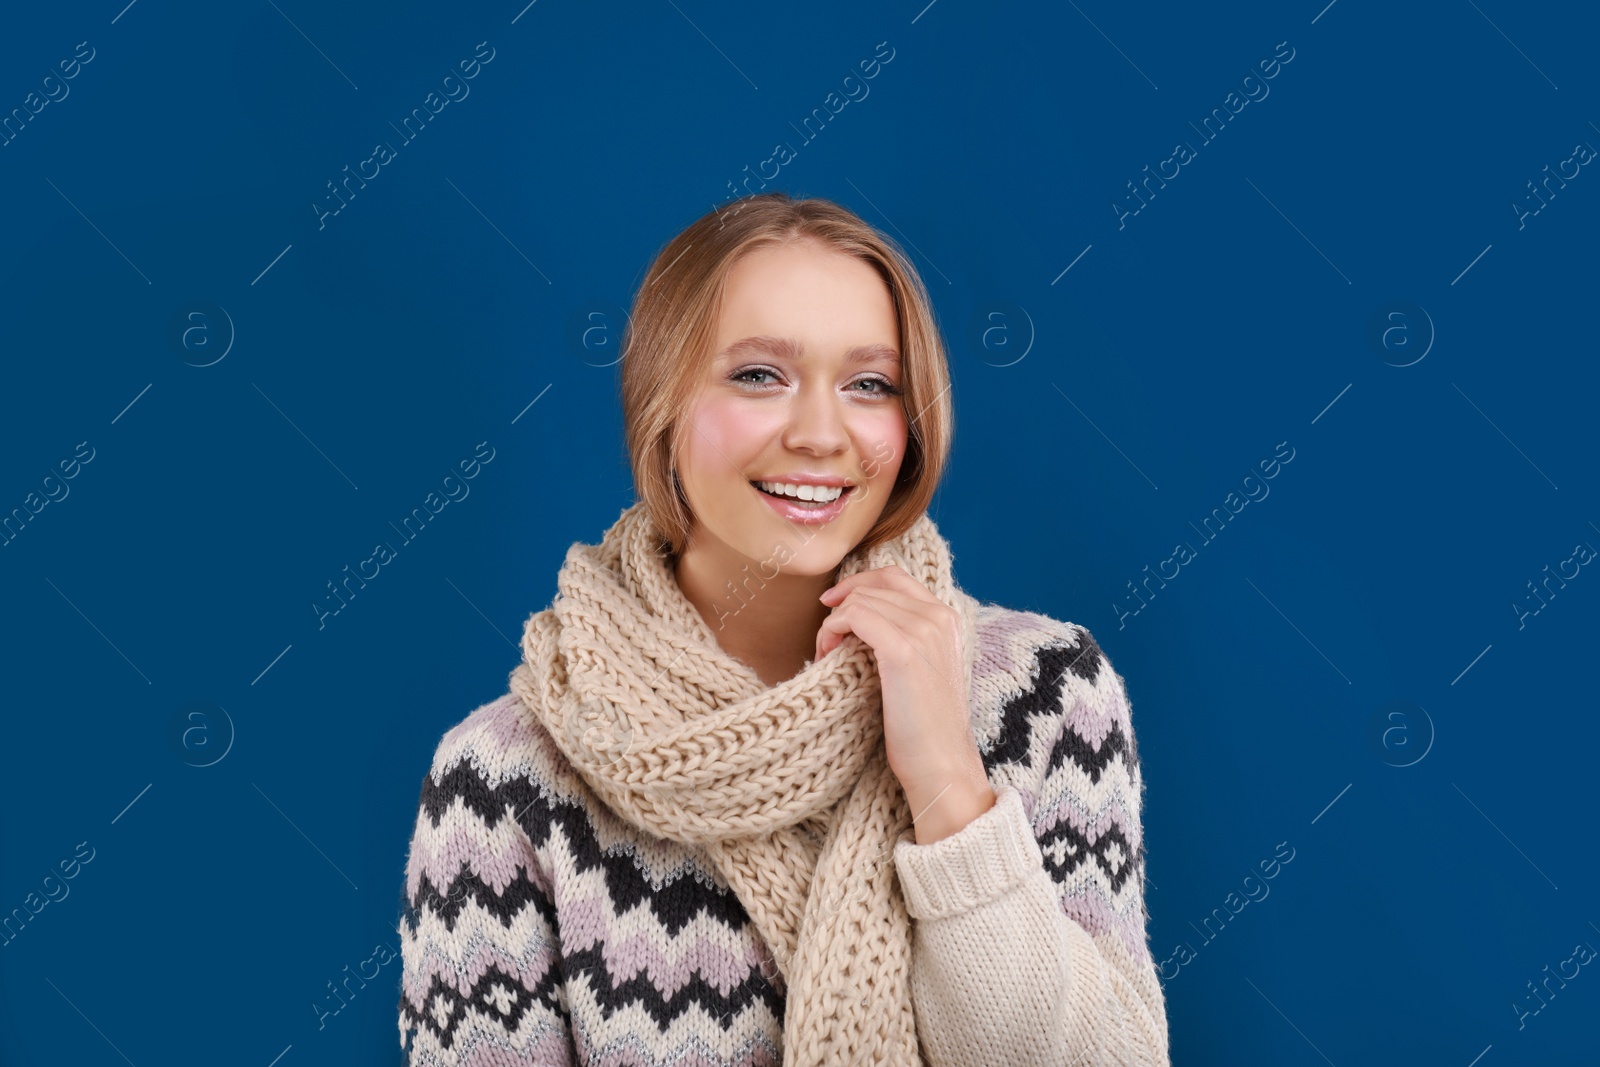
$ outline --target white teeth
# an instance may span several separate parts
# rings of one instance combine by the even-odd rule
[[[844,487],[803,485],[762,481],[755,483],[762,489],[768,492],[795,498],[800,500],[826,503],[837,499],[844,491]]]

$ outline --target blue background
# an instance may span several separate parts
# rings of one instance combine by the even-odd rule
[[[958,425],[953,464],[932,510],[974,595],[1088,626],[1128,682],[1144,769],[1151,929],[1178,1064],[1594,1064],[1600,979],[1586,966],[1543,1007],[1528,988],[1600,935],[1594,831],[1594,655],[1600,580],[1585,566],[1541,606],[1528,587],[1600,537],[1593,436],[1598,177],[1585,165],[1539,209],[1528,186],[1600,136],[1591,13],[1486,0],[1415,5],[826,4],[768,14],[741,4],[201,4],[113,3],[7,11],[0,46],[0,113],[64,86],[43,80],[85,40],[94,57],[0,148],[6,214],[0,292],[0,514],[66,489],[0,546],[5,672],[0,912],[8,914],[86,843],[70,887],[0,949],[0,1060],[7,1064],[395,1064],[399,959],[318,1028],[327,989],[396,938],[404,860],[420,782],[441,733],[505,689],[523,619],[548,603],[566,546],[596,539],[632,498],[616,395],[615,350],[625,310],[653,253],[788,142],[798,151],[770,186],[838,200],[905,245],[929,285],[950,347]],[[469,488],[320,629],[312,607],[483,441],[494,451]],[[413,142],[393,128],[483,42],[494,56]],[[808,143],[795,128],[881,41],[894,58]],[[1194,530],[1282,442],[1294,455],[1210,543]],[[337,215],[327,187],[383,140],[398,153]],[[1195,155],[1134,214],[1130,187],[1182,140]],[[1185,540],[1197,554],[1138,610],[1131,589]],[[1283,842],[1294,856],[1237,915],[1224,906]],[[1208,142],[1194,128],[1233,92],[1257,95]],[[1243,81],[1283,41],[1294,57],[1264,83]],[[86,441],[73,479],[45,482]]]

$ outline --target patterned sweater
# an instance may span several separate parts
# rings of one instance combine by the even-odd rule
[[[402,1049],[412,1067],[501,1067],[505,1065],[776,1065],[782,1062],[784,979],[737,897],[698,848],[649,835],[620,820],[582,781],[549,736],[510,693],[472,712],[443,736],[424,782],[407,864],[399,929],[403,958],[398,1022]],[[1037,614],[982,603],[970,720],[997,803],[957,833],[927,844],[896,843],[893,860],[913,926],[911,990],[922,1056],[931,1067],[982,1065],[1169,1065],[1166,1008],[1148,944],[1141,814],[1143,785],[1124,681],[1085,628]]]

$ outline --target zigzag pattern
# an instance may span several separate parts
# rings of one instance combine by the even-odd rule
[[[981,716],[986,702],[978,694],[987,689],[996,707],[989,746],[984,747],[982,722],[978,727],[980,751],[991,781],[1008,777],[1021,786],[1031,777],[1019,770],[1038,764],[1037,746],[1048,743],[1042,774],[1031,811],[1046,870],[1057,884],[1063,910],[1092,934],[1114,932],[1136,959],[1148,955],[1148,913],[1144,902],[1145,854],[1140,818],[1143,783],[1125,685],[1087,629],[1039,615],[986,605],[980,616],[981,655],[974,680],[975,716]]]
[[[984,754],[985,768],[992,771],[1006,763],[1023,763],[1027,760],[1032,740],[1032,718],[1059,715],[1064,677],[1068,671],[1092,684],[1103,658],[1098,647],[1090,638],[1083,648],[1061,644],[1046,645],[1034,650],[1036,663],[1032,671],[1033,680],[1029,687],[1005,702],[1001,712],[1001,741]]]
[[[740,902],[694,849],[648,838],[615,817],[565,763],[554,743],[509,694],[479,708],[445,735],[422,784],[401,912],[403,972],[398,1021],[405,1062],[426,1067],[539,1063],[776,1065],[782,1061],[783,983]],[[1143,847],[1138,822],[1139,771],[1123,684],[1086,629],[986,604],[979,615],[981,649],[974,675],[973,729],[992,784],[1014,784],[1023,794],[1064,911],[1093,935],[1112,932],[1144,962],[1149,959],[1143,934]]]

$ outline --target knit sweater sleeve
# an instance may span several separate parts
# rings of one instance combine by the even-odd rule
[[[974,1067],[985,1064],[1170,1067],[1165,1003],[1145,934],[1144,863],[1140,816],[1142,785],[1124,682],[1104,660],[1092,682],[1066,672],[1063,697],[1050,719],[1033,719],[1042,770],[1033,773],[1037,798],[1030,818],[1020,789],[1006,781],[996,786],[996,804],[957,833],[923,846],[902,840],[895,848],[895,863],[913,924],[912,995],[923,1052],[931,1067]],[[1083,644],[1100,654],[1084,630]]]
[[[462,1067],[466,1065],[525,1063],[568,1065],[575,1064],[556,915],[548,874],[516,815],[530,796],[525,775],[496,781],[464,728],[445,737],[423,784],[407,861],[400,928],[402,973],[398,1021],[404,1062],[410,1067]]]

